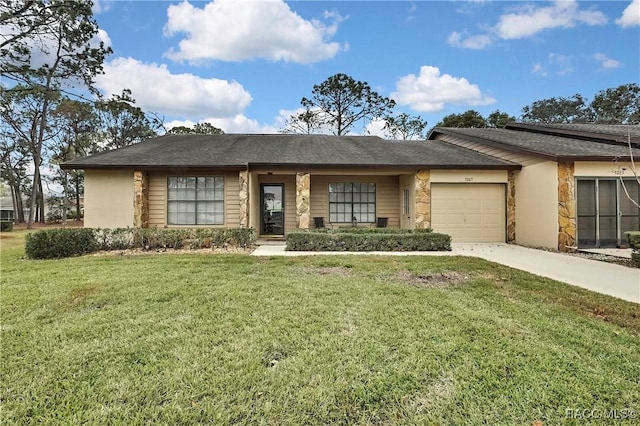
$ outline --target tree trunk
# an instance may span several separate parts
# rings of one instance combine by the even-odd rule
[[[12,190],[15,194],[16,199],[13,207],[17,210],[16,223],[25,223],[24,209],[24,205],[20,188],[20,183],[18,182]]]
[[[20,194],[16,194],[15,189],[13,184],[11,185],[10,186],[12,199],[13,213],[14,221],[17,221],[19,210],[18,212],[17,196]]]
[[[46,219],[45,215],[44,194],[43,192],[42,179],[40,175],[39,189],[38,192],[38,200],[39,222],[41,223],[45,223]]]
[[[40,121],[37,138],[35,142],[31,147],[34,166],[33,188],[30,206],[29,218],[27,226],[27,229],[32,229],[34,224],[35,214],[37,203],[40,198],[39,193],[42,187],[40,170],[41,164],[41,158],[43,142],[49,103],[51,79],[51,75],[49,75],[45,86],[46,90],[41,112]]]

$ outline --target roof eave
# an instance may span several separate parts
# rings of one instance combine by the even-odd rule
[[[132,170],[149,171],[168,170],[166,169],[177,170],[204,169],[210,169],[236,171],[247,170],[247,165],[175,165],[146,165],[124,164],[70,164],[64,163],[59,166],[64,170]]]
[[[501,142],[490,139],[468,135],[448,129],[437,128],[432,130],[432,133],[439,133],[443,135],[447,135],[461,138],[473,142],[505,150],[506,151],[531,156],[548,160],[557,161],[559,156],[543,153],[538,151],[534,151],[519,147],[515,147]],[[445,139],[443,142],[448,143]]]
[[[553,135],[563,137],[567,137],[615,145],[627,145],[627,140],[620,140],[620,135],[613,133],[597,132],[555,127],[551,126],[539,126],[535,124],[519,123],[510,123],[505,126],[506,129],[520,131],[528,131],[534,133]],[[640,138],[630,136],[629,138],[632,144],[636,145],[640,142]]]
[[[490,165],[468,164],[398,164],[355,164],[333,163],[325,163],[321,164],[313,163],[251,163],[248,167],[261,168],[269,168],[298,169],[303,168],[311,170],[316,169],[333,169],[338,168],[353,169],[402,170],[435,169],[463,169],[467,170],[472,169],[505,170],[517,170],[521,169],[521,165],[513,163],[511,164],[494,164]]]

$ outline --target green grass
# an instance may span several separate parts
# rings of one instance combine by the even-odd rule
[[[640,409],[640,322],[637,305],[589,292],[478,259],[458,257],[358,257],[256,258],[244,255],[172,254],[129,256],[93,256],[51,261],[23,260],[24,231],[0,234],[1,298],[0,417],[5,424],[501,424],[581,424],[585,421],[565,416],[565,409]]]

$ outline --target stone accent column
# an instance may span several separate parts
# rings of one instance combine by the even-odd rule
[[[133,226],[137,228],[147,228],[149,225],[149,210],[148,187],[148,180],[147,173],[142,171],[134,171],[134,215]]]
[[[302,172],[298,172],[296,175],[296,206],[297,228],[302,229],[309,229],[310,225],[310,174]]]
[[[575,246],[576,240],[576,209],[574,167],[574,162],[560,163],[559,161],[558,169],[558,250],[565,252],[570,250],[570,248]]]
[[[516,238],[516,229],[515,202],[516,190],[515,183],[516,171],[512,170],[508,171],[507,194],[507,242],[510,243],[514,242]]]
[[[239,171],[239,201],[240,227],[245,228],[249,226],[249,213],[250,209],[249,196],[249,174],[248,170],[246,171]]]
[[[431,227],[431,200],[430,177],[430,170],[420,170],[416,172],[415,177],[415,226],[418,229],[425,229]]]

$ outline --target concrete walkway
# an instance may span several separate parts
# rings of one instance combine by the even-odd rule
[[[619,265],[558,253],[528,248],[516,245],[506,244],[452,244],[452,251],[446,252],[301,252],[285,251],[284,244],[260,245],[251,255],[258,256],[297,256],[320,255],[363,255],[422,256],[470,256],[477,257],[583,288],[640,304],[640,270]]]

